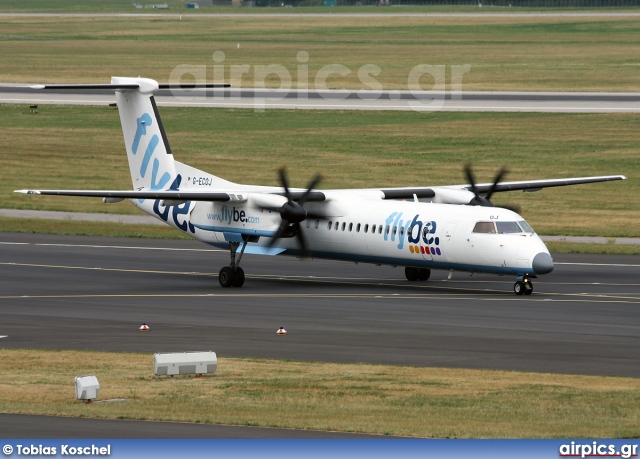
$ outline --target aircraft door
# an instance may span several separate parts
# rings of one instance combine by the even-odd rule
[[[440,251],[442,256],[449,262],[454,261],[454,236],[457,225],[457,222],[446,222],[444,231],[443,235],[440,240]]]

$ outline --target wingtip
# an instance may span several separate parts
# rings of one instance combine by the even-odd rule
[[[28,194],[40,194],[40,192],[33,190],[14,190],[15,193]]]
[[[45,85],[39,84],[35,85],[28,86],[32,89],[45,89]]]

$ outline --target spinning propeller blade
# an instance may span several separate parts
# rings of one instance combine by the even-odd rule
[[[262,207],[263,209],[279,212],[282,220],[278,229],[269,244],[270,247],[274,245],[277,240],[283,237],[291,237],[295,236],[298,240],[300,246],[305,257],[310,255],[309,249],[301,230],[300,223],[306,219],[316,216],[307,212],[307,210],[303,207],[312,191],[322,179],[319,174],[313,177],[303,195],[299,198],[297,202],[293,200],[290,191],[285,167],[281,167],[278,171],[280,182],[284,189],[287,202],[279,207]]]
[[[503,167],[499,170],[494,179],[490,189],[486,193],[484,197],[480,194],[476,185],[475,177],[470,164],[467,163],[464,168],[465,175],[470,184],[471,190],[474,194],[474,198],[472,198],[468,205],[476,205],[490,207],[496,207],[490,200],[491,196],[493,195],[501,181],[507,173],[507,169]],[[521,208],[517,205],[503,205],[502,207],[513,211],[519,214]]]

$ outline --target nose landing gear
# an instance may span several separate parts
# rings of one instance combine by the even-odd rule
[[[529,277],[525,276],[520,278],[515,282],[514,287],[514,293],[519,296],[522,295],[531,295],[533,291],[533,285]]]

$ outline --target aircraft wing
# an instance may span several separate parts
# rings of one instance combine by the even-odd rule
[[[112,200],[135,199],[160,199],[174,201],[194,201],[223,202],[237,200],[237,195],[245,195],[253,191],[190,191],[168,190],[132,190],[128,191],[116,190],[14,190],[18,193],[42,195],[99,197]],[[493,191],[500,192],[521,190],[527,192],[539,191],[543,188],[584,184],[627,179],[622,175],[613,175],[609,176],[601,176],[539,180],[504,182],[497,183]],[[468,191],[473,188],[469,183],[464,185],[422,187],[374,189],[382,194],[382,199],[397,199],[432,198],[439,194],[436,190],[442,191],[443,189]],[[321,191],[310,191],[305,202],[321,202],[326,200],[325,194]],[[478,194],[487,193],[494,184],[490,183],[475,184]],[[290,196],[295,202],[306,192],[290,190]],[[261,194],[285,196],[285,192],[257,192]]]
[[[501,182],[496,185],[494,192],[514,191],[519,190],[530,192],[538,191],[544,188],[553,187],[566,186],[602,182],[620,180],[626,180],[626,176],[620,175],[612,175],[610,176],[600,176],[556,179],[544,180],[521,181],[507,182]],[[484,184],[475,184],[476,188],[479,193],[485,193],[489,191],[493,185],[491,182]],[[472,186],[468,184],[461,187],[471,190]]]
[[[222,202],[238,200],[237,196],[256,192],[248,191],[195,191],[163,190],[60,190],[28,190],[13,190],[17,193],[40,195],[96,197],[116,199],[159,199],[177,201],[197,201]],[[321,191],[312,191],[307,195],[306,202],[321,202],[326,200],[326,196]],[[290,190],[290,198],[295,201],[299,200],[306,192],[303,191]],[[261,194],[284,196],[286,192],[257,192]]]
[[[527,192],[531,192],[538,191],[544,188],[575,185],[620,180],[624,180],[627,178],[622,175],[613,175],[609,176],[601,176],[539,180],[505,182],[501,182],[496,185],[493,192],[500,192],[521,190]],[[414,195],[418,198],[432,198],[439,194],[443,189],[464,190],[469,191],[473,188],[471,184],[463,184],[461,185],[456,185],[425,187],[401,188],[375,189],[383,193],[382,199],[414,199]],[[492,183],[475,184],[477,192],[481,194],[489,192],[494,184]]]
[[[151,191],[146,190],[142,191],[98,190],[14,190],[18,193],[41,195],[72,196],[97,197],[117,199],[159,199],[181,201],[215,201],[224,202],[232,200],[232,193],[220,192],[184,191],[163,190]]]

